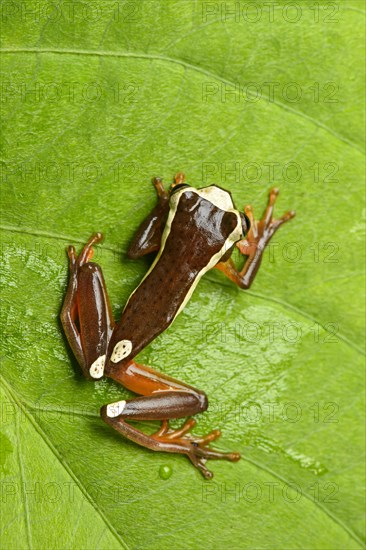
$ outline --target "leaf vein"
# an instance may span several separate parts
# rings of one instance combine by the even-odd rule
[[[99,51],[91,50],[83,50],[48,48],[2,48],[0,52],[6,54],[24,53],[43,54],[68,55],[78,55],[102,57],[132,58],[137,59],[153,60],[176,64],[214,79],[218,80],[224,84],[234,86],[233,82],[225,78],[199,66],[179,59],[159,54],[148,54],[141,52],[137,53],[131,52],[121,52],[106,50]],[[362,147],[344,136],[333,130],[325,124],[304,113],[284,104],[278,101],[271,102],[278,107],[294,115],[302,118],[314,125],[322,129],[340,141],[345,143],[363,155],[365,154]],[[269,98],[264,97],[269,103]]]

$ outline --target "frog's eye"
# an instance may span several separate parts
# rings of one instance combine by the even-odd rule
[[[248,217],[245,213],[241,212],[240,213],[241,220],[242,222],[242,226],[243,236],[245,236],[248,232],[250,229],[250,225],[251,227],[250,221]]]
[[[221,224],[221,228],[222,234],[226,236],[227,237],[235,230],[238,224],[238,220],[237,215],[233,212],[226,212],[222,218]]]

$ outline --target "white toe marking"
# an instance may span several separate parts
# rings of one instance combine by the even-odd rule
[[[110,360],[114,363],[116,363],[127,357],[131,353],[132,349],[132,342],[128,340],[122,340],[116,344],[112,353],[111,356]]]
[[[123,400],[107,405],[107,409],[106,412],[108,417],[113,418],[118,416],[122,413],[124,409],[126,404],[126,400]]]
[[[107,355],[102,355],[95,360],[91,366],[89,371],[91,376],[96,379],[98,379],[102,377],[104,373],[105,360],[106,356]]]

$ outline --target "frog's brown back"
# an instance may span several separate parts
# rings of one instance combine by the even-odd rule
[[[202,275],[217,263],[226,251],[224,245],[237,226],[238,218],[234,212],[223,210],[193,191],[188,190],[181,194],[178,203],[174,208],[174,215],[170,225],[165,229],[162,240],[162,246],[150,270],[137,288],[130,297],[122,314],[121,319],[115,329],[110,342],[106,363],[106,369],[111,369],[131,360],[137,353],[170,325],[188,300]]]

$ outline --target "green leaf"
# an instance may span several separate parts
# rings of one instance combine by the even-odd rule
[[[1,548],[306,548],[360,548],[364,547],[363,455],[364,315],[355,298],[361,287],[363,275],[362,221],[366,214],[360,199],[363,177],[363,5],[355,0],[344,2],[261,3],[173,1],[58,3],[44,1],[3,2],[2,72],[3,140],[2,183],[2,327],[3,331],[1,457],[2,519]],[[196,434],[220,427],[223,433],[216,447],[243,453],[239,464],[214,462],[215,479],[206,483],[185,457],[148,451],[120,437],[101,421],[98,411],[103,404],[132,395],[111,381],[87,382],[68,349],[58,319],[68,277],[65,245],[82,245],[93,231],[102,230],[106,238],[94,257],[102,265],[116,318],[148,267],[148,259],[132,262],[126,259],[127,242],[156,201],[149,179],[160,174],[168,183],[178,169],[197,187],[214,182],[230,190],[238,207],[251,202],[258,217],[265,205],[268,189],[275,184],[281,188],[276,214],[295,208],[298,216],[276,234],[251,291],[242,292],[216,271],[206,275],[178,320],[139,355],[139,360],[206,391],[211,408],[197,419]]]

